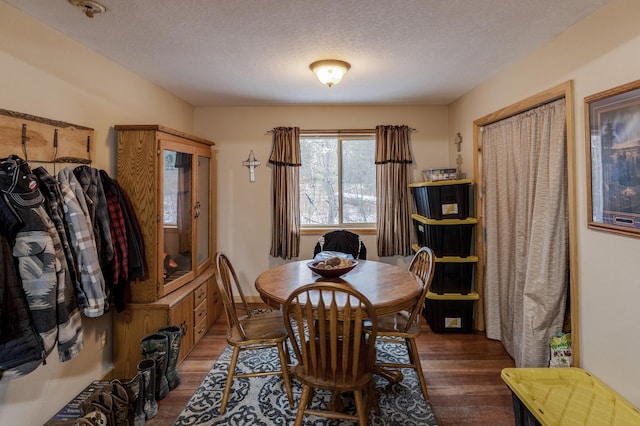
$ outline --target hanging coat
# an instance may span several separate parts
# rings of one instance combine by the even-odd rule
[[[58,180],[63,198],[63,208],[66,222],[69,227],[70,241],[78,263],[76,268],[81,286],[89,305],[83,311],[87,317],[97,317],[103,315],[108,309],[108,297],[104,278],[100,265],[94,238],[92,225],[89,216],[83,191],[73,173],[68,167],[58,172]]]

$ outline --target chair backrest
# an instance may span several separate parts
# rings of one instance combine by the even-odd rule
[[[407,322],[407,329],[412,324],[418,320],[423,310],[425,299],[430,289],[435,271],[435,255],[432,249],[428,247],[421,247],[414,256],[409,266],[409,270],[418,276],[422,283],[421,292]]]
[[[244,316],[251,317],[251,311],[247,303],[236,273],[231,263],[226,255],[219,251],[216,255],[216,264],[217,270],[216,279],[219,292],[223,302],[228,326],[230,331],[235,328],[242,337],[247,338],[239,318]],[[234,300],[234,293],[237,293],[240,299],[238,305]]]
[[[375,361],[375,344],[365,345],[364,320],[369,318],[373,324],[369,331],[369,341],[374,343],[377,333],[377,317],[370,301],[362,294],[348,285],[341,283],[317,282],[300,287],[291,293],[283,307],[286,328],[296,356],[306,375],[325,380],[337,385],[355,381],[363,370],[372,366]]]
[[[342,229],[331,231],[326,233],[319,239],[314,248],[314,256],[323,251],[333,251],[351,254],[354,259],[359,259],[366,260],[366,247],[362,241],[360,236],[352,231]]]

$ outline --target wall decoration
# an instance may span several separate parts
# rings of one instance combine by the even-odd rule
[[[588,228],[640,237],[640,80],[632,82],[585,98],[585,112],[587,156]]]
[[[255,168],[259,166],[260,166],[261,162],[255,158],[253,151],[251,149],[249,156],[247,160],[243,161],[243,165],[247,167],[249,169],[250,173],[250,182],[254,182],[255,180]]]

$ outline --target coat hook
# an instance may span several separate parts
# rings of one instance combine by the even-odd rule
[[[28,161],[27,156],[26,144],[27,138],[26,133],[27,127],[26,123],[23,123],[22,126],[22,134],[21,138],[22,148],[25,162],[26,161]]]
[[[56,165],[58,146],[58,130],[56,127],[54,130],[53,146],[54,150],[53,159],[53,165],[54,175],[57,175],[56,169]]]

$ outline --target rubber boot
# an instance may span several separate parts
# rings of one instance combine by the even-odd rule
[[[118,382],[113,381],[103,387],[101,391],[102,394],[109,394],[112,400],[114,426],[130,426],[129,419],[129,398],[126,389]]]
[[[156,416],[158,412],[158,405],[155,396],[155,377],[156,367],[154,359],[144,359],[139,362],[137,368],[142,380],[142,385],[140,391],[141,392],[140,396],[143,402],[143,409],[146,419],[150,419]]]
[[[144,399],[142,393],[143,383],[141,374],[139,373],[128,381],[122,381],[118,379],[111,380],[111,383],[116,383],[121,385],[127,392],[129,404],[129,424],[133,426],[144,426],[145,422],[145,414],[143,405]]]
[[[156,385],[156,392],[155,394],[156,400],[161,400],[168,394],[169,390],[166,374],[168,347],[168,339],[166,335],[157,332],[148,335],[141,339],[142,357],[144,359],[153,359],[156,364]]]
[[[182,331],[180,327],[174,325],[162,328],[158,330],[158,333],[166,335],[168,340],[168,352],[166,373],[169,389],[172,390],[176,388],[180,383],[180,377],[177,368],[177,364],[181,345]]]
[[[97,420],[104,415],[106,425],[115,425],[114,403],[111,395],[107,392],[102,392],[102,390],[98,390],[91,394],[88,399],[81,403],[80,407],[81,413],[84,417]]]

